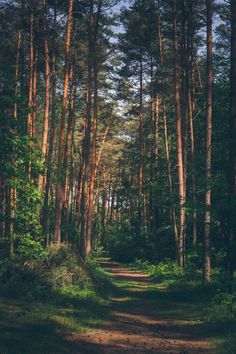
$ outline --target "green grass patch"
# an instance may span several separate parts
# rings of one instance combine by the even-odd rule
[[[2,262],[0,270],[0,348],[0,352],[8,354],[23,353],[67,353],[74,352],[76,348],[74,337],[82,331],[92,330],[96,324],[108,317],[110,289],[112,289],[112,283],[108,274],[92,259],[85,263],[80,260],[77,255],[65,248],[60,249],[49,249],[44,259],[36,259],[26,263],[18,258],[6,262]]]
[[[190,262],[188,266],[185,270],[180,269],[172,260],[157,264],[153,264],[137,260],[132,265],[132,266],[149,274],[155,280],[157,288],[159,289],[158,294],[154,291],[150,293],[150,297],[156,296],[161,309],[172,318],[193,321],[200,324],[207,336],[214,345],[217,353],[224,354],[227,347],[227,354],[236,354],[236,294],[227,291],[222,274],[217,270],[213,270],[213,276],[211,285],[207,287],[202,286],[202,270],[198,268],[194,262]]]

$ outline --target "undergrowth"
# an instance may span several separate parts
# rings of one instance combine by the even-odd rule
[[[63,353],[63,346],[66,352],[70,346],[65,337],[70,333],[77,333],[92,326],[106,317],[108,313],[107,307],[109,294],[112,288],[112,283],[109,277],[94,259],[90,259],[85,263],[72,251],[65,247],[57,248],[51,246],[43,256],[26,261],[22,258],[16,257],[10,260],[2,261],[0,268],[0,294],[1,298],[0,307],[0,353],[54,353],[58,352]]]

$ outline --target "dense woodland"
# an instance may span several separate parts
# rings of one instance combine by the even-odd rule
[[[102,247],[115,256],[148,258],[156,261],[167,257],[176,258],[180,267],[185,267],[189,253],[195,252],[203,261],[205,282],[209,282],[211,277],[211,263],[223,266],[232,276],[235,240],[235,156],[236,86],[235,1],[220,3],[209,1],[132,1],[119,12],[117,1],[23,1],[1,1],[0,33],[1,39],[0,77],[1,81],[1,172],[0,176],[1,206],[1,257],[11,257],[15,254],[37,253],[49,244],[71,244],[83,258],[88,257],[93,249]]]
[[[85,263],[92,255],[105,254],[114,259],[129,262],[136,259],[156,264],[170,260],[174,261],[181,270],[190,267],[201,271],[203,284],[209,285],[218,271],[227,292],[233,290],[236,253],[236,0],[129,0],[0,0],[0,7],[0,224],[0,257],[3,263],[21,259],[25,262],[43,256],[51,246],[69,248]]]

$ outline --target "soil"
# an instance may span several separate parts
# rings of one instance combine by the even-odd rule
[[[148,353],[163,354],[215,354],[214,350],[211,346],[207,339],[207,333],[204,333],[204,327],[199,319],[189,319],[186,313],[186,307],[191,305],[183,303],[175,303],[175,300],[169,296],[165,289],[161,289],[148,275],[142,273],[114,262],[103,262],[102,265],[111,275],[118,289],[111,301],[110,318],[106,322],[95,325],[92,332],[85,333],[78,336],[67,338],[75,343],[78,349],[77,353],[86,354],[126,354],[135,353],[144,354]]]

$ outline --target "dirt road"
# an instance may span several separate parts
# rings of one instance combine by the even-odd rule
[[[185,318],[186,311],[185,307],[190,305],[184,303],[180,304],[175,302],[164,289],[157,288],[157,286],[150,277],[134,270],[126,268],[115,262],[104,262],[102,264],[111,275],[118,289],[111,303],[111,316],[107,322],[97,325],[91,333],[81,335],[75,340],[78,345],[78,353],[85,354],[128,354],[132,353],[179,354],[215,354],[214,350],[207,341],[201,321]]]

